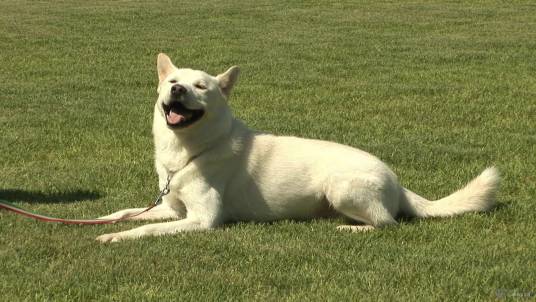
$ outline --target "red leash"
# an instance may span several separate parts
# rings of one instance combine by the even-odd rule
[[[4,200],[0,200],[0,208],[2,208],[24,216],[45,222],[54,222],[66,224],[92,225],[103,224],[109,224],[124,220],[138,216],[150,210],[155,207],[158,203],[154,203],[145,209],[138,213],[115,219],[68,219],[51,217],[35,213],[33,213],[18,207]]]
[[[21,215],[41,221],[48,222],[53,222],[67,224],[91,225],[104,224],[109,224],[128,219],[138,216],[146,212],[157,206],[161,201],[163,197],[168,194],[170,190],[169,185],[171,178],[169,176],[164,189],[162,189],[154,202],[150,204],[147,208],[137,213],[123,217],[115,219],[67,219],[51,217],[31,212],[18,207],[4,200],[0,200],[0,209],[5,209]]]

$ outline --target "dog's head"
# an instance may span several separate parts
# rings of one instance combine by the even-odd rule
[[[221,111],[222,106],[227,106],[227,100],[234,85],[238,78],[239,68],[235,66],[230,68],[226,72],[214,77],[202,71],[187,69],[180,69],[174,66],[169,57],[162,53],[158,55],[157,66],[159,81],[158,90],[159,96],[156,105],[157,109],[166,121],[168,128],[177,131],[185,131],[188,129],[193,128],[216,115]]]

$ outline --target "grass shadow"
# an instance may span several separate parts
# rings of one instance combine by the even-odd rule
[[[502,202],[497,202],[497,203],[494,208],[489,211],[488,213],[494,212],[497,211],[501,211],[506,210],[510,208],[514,205],[514,202],[512,201],[500,201]]]
[[[15,202],[19,201],[35,203],[64,203],[87,200],[95,200],[103,197],[103,194],[94,191],[84,190],[75,190],[59,192],[49,192],[29,191],[14,189],[8,189],[6,190],[0,190],[0,198],[10,202]]]

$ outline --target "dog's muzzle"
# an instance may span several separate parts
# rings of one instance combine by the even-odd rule
[[[165,116],[168,127],[173,128],[183,128],[187,127],[191,125],[200,119],[203,115],[205,111],[198,109],[192,109],[186,108],[181,100],[183,96],[187,93],[187,89],[183,86],[179,84],[171,86],[171,100],[168,105],[164,103],[162,106]]]

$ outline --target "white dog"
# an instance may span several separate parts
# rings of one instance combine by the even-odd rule
[[[231,221],[272,221],[282,219],[308,219],[341,215],[362,225],[342,225],[339,229],[361,231],[397,224],[395,218],[401,214],[417,217],[450,216],[467,212],[486,211],[493,207],[499,182],[498,171],[494,168],[489,168],[462,189],[440,200],[430,201],[402,187],[393,172],[380,160],[364,151],[331,142],[291,137],[284,137],[254,132],[233,116],[228,105],[229,95],[238,78],[239,68],[234,67],[215,77],[201,71],[176,68],[166,54],[160,54],[157,61],[159,98],[155,104],[153,130],[155,145],[155,160],[160,189],[164,189],[169,178],[170,193],[163,198],[163,202],[152,210],[134,218],[147,220],[170,219],[174,221],[146,225],[123,232],[101,235],[96,239],[102,242],[112,242],[145,236],[170,234],[187,231],[212,229]],[[102,218],[121,218],[143,209],[127,209]]]

